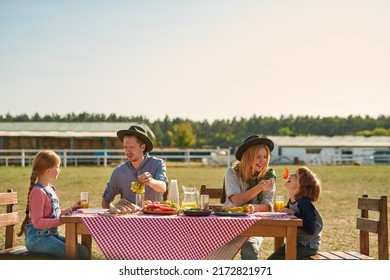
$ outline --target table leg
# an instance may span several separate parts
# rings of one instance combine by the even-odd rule
[[[83,234],[81,237],[81,242],[88,250],[89,254],[88,258],[91,259],[92,253],[92,239],[91,235],[87,234]]]
[[[284,242],[284,237],[275,237],[274,240],[274,251],[275,251],[281,247],[283,246]]]
[[[296,249],[297,245],[296,241],[297,235],[297,228],[295,227],[287,227],[287,232],[286,245],[285,250],[286,260],[295,260],[296,258]]]
[[[66,255],[66,259],[75,259],[76,257],[77,244],[76,225],[75,223],[66,223],[65,226],[65,243]]]

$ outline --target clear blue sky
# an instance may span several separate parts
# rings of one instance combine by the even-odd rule
[[[167,116],[201,120],[230,119],[234,117],[297,115],[332,116],[365,115],[376,116],[380,114],[389,115],[390,91],[390,1],[364,0],[337,1],[253,0],[122,1],[83,0],[39,1],[0,0],[0,114],[61,114],[85,112],[124,115],[142,115],[152,120]]]

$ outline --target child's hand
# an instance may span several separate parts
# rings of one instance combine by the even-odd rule
[[[76,202],[70,207],[72,211],[74,211],[80,208],[81,208],[81,200],[80,200]]]
[[[294,211],[291,209],[285,207],[279,211],[282,212],[286,213],[290,215],[294,214]]]
[[[73,204],[73,205],[69,207],[64,210],[62,215],[70,215],[76,210],[80,208],[81,208],[81,201],[78,201]]]
[[[62,215],[64,216],[68,216],[72,214],[72,212],[73,212],[71,208],[69,208],[71,207],[67,208],[63,211]]]

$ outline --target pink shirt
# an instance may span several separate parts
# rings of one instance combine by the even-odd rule
[[[63,224],[59,218],[50,218],[52,214],[52,207],[50,199],[44,190],[38,187],[33,187],[30,193],[29,198],[29,209],[31,220],[31,222],[35,228],[40,229],[47,229],[52,227],[56,227]],[[56,196],[57,195],[53,188],[51,188],[51,193]],[[64,212],[61,210],[61,214]]]

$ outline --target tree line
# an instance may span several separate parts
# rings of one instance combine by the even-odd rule
[[[4,115],[0,115],[0,122],[26,122],[30,121],[41,122],[134,122],[147,124],[155,134],[155,143],[161,147],[189,147],[193,148],[210,146],[231,147],[239,145],[246,137],[252,134],[259,134],[265,136],[300,136],[321,135],[325,136],[342,135],[381,136],[390,136],[390,116],[381,115],[377,117],[363,116],[355,116],[351,115],[345,118],[336,116],[332,117],[306,116],[282,116],[278,118],[266,116],[253,116],[249,118],[238,118],[217,120],[210,122],[206,120],[200,121],[194,121],[187,119],[166,117],[152,122],[148,118],[141,116],[118,116],[114,114],[107,115],[103,114],[79,113],[81,114],[70,113],[63,116],[56,114],[42,116],[37,113],[30,116],[26,114],[13,116],[9,114]]]

